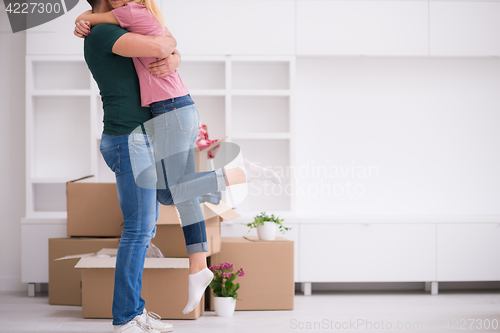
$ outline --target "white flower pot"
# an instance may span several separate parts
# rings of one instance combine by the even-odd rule
[[[275,239],[277,231],[278,231],[278,226],[276,223],[272,222],[264,222],[263,221],[264,225],[258,225],[257,227],[257,231],[259,239],[262,240],[271,241]]]
[[[232,297],[214,297],[214,303],[215,311],[217,316],[225,317],[229,317],[232,316],[235,310],[236,303],[236,299]]]

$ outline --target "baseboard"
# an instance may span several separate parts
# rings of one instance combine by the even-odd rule
[[[323,291],[420,291],[424,290],[424,282],[374,282],[370,283],[364,282],[340,282],[338,283],[312,283],[312,292]],[[500,281],[472,281],[470,282],[439,282],[439,291],[450,290],[493,290],[500,291]],[[295,283],[295,291],[301,291],[301,283]]]
[[[0,276],[0,291],[27,291],[27,284],[21,282],[21,276]]]

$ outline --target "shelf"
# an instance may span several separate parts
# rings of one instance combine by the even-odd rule
[[[32,96],[53,96],[57,97],[72,96],[91,96],[91,91],[86,89],[37,89],[32,91]]]
[[[226,136],[225,128],[226,124],[225,114],[226,108],[225,104],[226,100],[223,96],[199,96],[195,95],[193,98],[200,117],[200,124],[204,124],[207,125],[207,129],[209,136],[209,140],[220,139]]]
[[[66,96],[60,97],[38,96],[33,98],[33,142],[33,149],[30,153],[34,159],[31,163],[32,167],[31,177],[36,179],[59,178],[75,179],[92,173],[90,158],[91,151],[90,144],[90,98],[80,96],[74,97]]]
[[[291,95],[291,91],[287,89],[272,89],[274,90],[268,89],[270,90],[257,89],[253,90],[249,89],[233,89],[230,93],[234,96],[289,96]]]
[[[286,96],[236,96],[232,98],[232,133],[285,133],[290,132],[290,97]]]
[[[66,183],[37,183],[33,185],[33,194],[34,212],[67,212],[66,201]]]
[[[291,137],[290,133],[239,133],[235,135],[232,135],[232,139],[290,139]]]
[[[232,88],[237,89],[290,89],[289,70],[289,61],[232,61],[232,72],[231,76],[232,80]]]
[[[65,178],[32,178],[31,181],[34,184],[64,184],[73,179]]]
[[[67,212],[57,211],[47,211],[39,212],[36,211],[29,214],[27,214],[26,219],[67,219]],[[25,223],[28,224],[34,224],[32,223]],[[41,222],[42,225],[45,222]],[[62,222],[59,224],[63,224]]]
[[[225,89],[225,61],[198,61],[196,62],[182,62],[181,66],[177,69],[182,81],[188,89],[198,90],[219,89]]]
[[[189,94],[192,96],[225,96],[226,94],[226,90],[224,89],[189,89]]]
[[[65,60],[57,61],[52,60],[50,61],[33,61],[33,88],[36,90],[90,90],[90,73],[84,60],[82,59],[79,61],[69,61]]]

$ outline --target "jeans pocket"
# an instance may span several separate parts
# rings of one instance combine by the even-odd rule
[[[120,163],[119,146],[117,145],[115,146],[114,146],[103,149],[100,150],[104,160],[108,167],[117,175],[120,171]]]
[[[199,117],[198,112],[196,106],[193,104],[177,109],[175,109],[174,112],[178,121],[180,130],[187,131],[192,131],[197,129],[197,125],[199,121]]]

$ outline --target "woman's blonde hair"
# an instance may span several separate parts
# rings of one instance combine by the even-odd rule
[[[160,10],[158,5],[155,0],[132,0],[132,1],[141,5],[144,5],[155,17],[162,27],[166,26],[165,25],[163,16]]]

